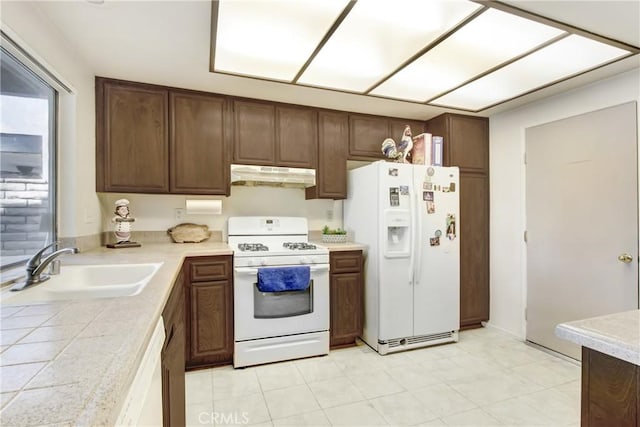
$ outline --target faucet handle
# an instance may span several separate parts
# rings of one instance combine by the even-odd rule
[[[59,243],[59,241],[55,241],[50,244],[44,247],[37,252],[28,260],[27,264],[27,268],[31,267],[35,268],[36,267],[40,264],[40,260],[44,252],[48,249],[55,246]]]

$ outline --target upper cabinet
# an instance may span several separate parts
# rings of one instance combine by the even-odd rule
[[[272,103],[234,100],[234,128],[235,132],[234,163],[243,164],[266,165],[305,168],[316,168],[317,131],[316,112],[312,109],[302,107],[278,105]]]
[[[230,113],[226,98],[209,94],[100,78],[96,78],[96,185],[97,191],[114,192],[195,194],[229,195],[229,148],[232,143],[228,134]]]
[[[428,121],[428,131],[433,134],[445,137],[444,142],[444,165],[459,166],[462,172],[469,172],[486,173],[489,168],[489,150],[488,146],[489,136],[489,123],[487,118],[454,114],[444,114]]]
[[[306,199],[316,198],[345,199],[347,195],[347,171],[346,164],[348,153],[349,125],[347,113],[332,111],[318,111],[318,166],[316,172],[316,186],[306,189]]]
[[[194,194],[228,194],[229,184],[229,159],[227,155],[230,146],[228,132],[228,126],[224,125],[227,117],[227,103],[225,98],[215,97],[210,95],[185,92],[170,92],[170,127],[171,131],[170,146],[170,189],[171,193]]]
[[[168,149],[168,90],[148,85],[106,80],[96,78],[96,191],[122,192],[165,193],[169,191]]]
[[[392,138],[397,144],[402,136],[406,125],[410,125],[413,135],[417,135],[424,132],[424,123],[418,121],[387,118],[378,116],[349,114],[349,159],[358,160],[375,160],[384,158],[381,149],[381,145],[386,138]]]

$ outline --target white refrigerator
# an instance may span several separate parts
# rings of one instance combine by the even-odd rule
[[[353,233],[354,240],[367,245],[365,268],[365,315],[363,340],[381,354],[405,350],[458,340],[460,279],[459,264],[460,237],[459,198],[459,171],[457,167],[441,167],[394,163],[380,161],[348,171],[348,196],[344,203],[344,228]]]

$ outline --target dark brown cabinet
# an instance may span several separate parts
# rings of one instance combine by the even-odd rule
[[[636,427],[640,425],[640,366],[625,361],[591,349],[582,347],[581,410],[581,426],[586,427],[608,426],[631,427]]]
[[[489,123],[487,118],[447,113],[427,121],[426,130],[434,135],[444,136],[444,166],[458,166],[460,170],[460,302],[460,328],[476,327],[489,319]]]
[[[316,113],[313,109],[262,102],[234,100],[235,133],[234,162],[240,164],[269,165],[288,167],[309,168],[316,168],[317,130]]]
[[[196,194],[230,195],[229,178],[230,148],[230,111],[226,98],[203,93],[96,77],[96,191],[113,192]]]
[[[164,427],[186,426],[185,411],[185,303],[183,288],[184,274],[180,272],[171,292],[162,314],[165,328],[165,341],[161,353],[163,422]]]
[[[96,77],[96,190],[108,192],[126,192],[165,193],[169,191],[168,150],[168,90],[150,85],[107,80]]]
[[[170,127],[171,131],[170,146],[170,192],[182,194],[206,194],[229,195],[229,169],[230,159],[227,155],[230,147],[227,120],[227,99],[204,94],[173,91],[170,94]]]
[[[232,256],[216,256],[214,257],[199,257],[187,258],[184,265],[186,280],[187,331],[186,364],[187,368],[193,368],[231,363],[233,355],[233,303]]]
[[[424,132],[424,123],[419,121],[396,119],[378,116],[349,114],[349,159],[358,160],[367,160],[384,159],[381,149],[381,145],[386,138],[391,138],[398,144],[403,134],[405,126],[409,125],[414,136]]]
[[[306,199],[320,198],[337,199],[345,199],[347,195],[347,169],[346,165],[348,152],[349,129],[348,114],[340,112],[318,111],[318,166],[316,170],[316,186],[306,189]]]
[[[361,251],[330,252],[330,347],[337,347],[354,345],[357,337],[362,335],[363,321],[363,275],[362,270],[363,260]]]

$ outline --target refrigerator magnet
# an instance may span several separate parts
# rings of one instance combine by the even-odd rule
[[[400,195],[408,195],[409,193],[409,186],[400,186],[399,189]]]
[[[434,201],[434,196],[433,191],[423,191],[423,200],[426,201]]]
[[[426,204],[427,214],[434,214],[435,212],[435,203],[432,201],[427,201]]]
[[[438,237],[433,237],[429,239],[430,243],[430,246],[439,246],[440,244],[440,238]]]
[[[455,215],[453,214],[447,214],[446,220],[447,226],[446,232],[447,234],[447,238],[449,238],[449,240],[454,240],[456,237],[456,224]]]
[[[389,188],[390,206],[399,206],[399,188],[397,187],[391,187]]]
[[[455,182],[451,182],[449,185],[449,191],[451,192],[455,192],[455,188],[456,186]]]
[[[450,188],[448,187],[443,187],[442,190],[444,193],[448,193],[450,192]]]
[[[431,182],[423,182],[423,190],[425,190],[429,191],[433,190],[433,183]]]
[[[427,170],[427,175],[429,176],[433,176],[435,172],[434,168],[432,167],[428,167]]]
[[[441,237],[442,233],[443,232],[439,229],[437,230],[436,230],[434,234],[435,234],[435,237]]]
[[[389,168],[388,171],[389,176],[398,176],[398,169],[396,168]]]

